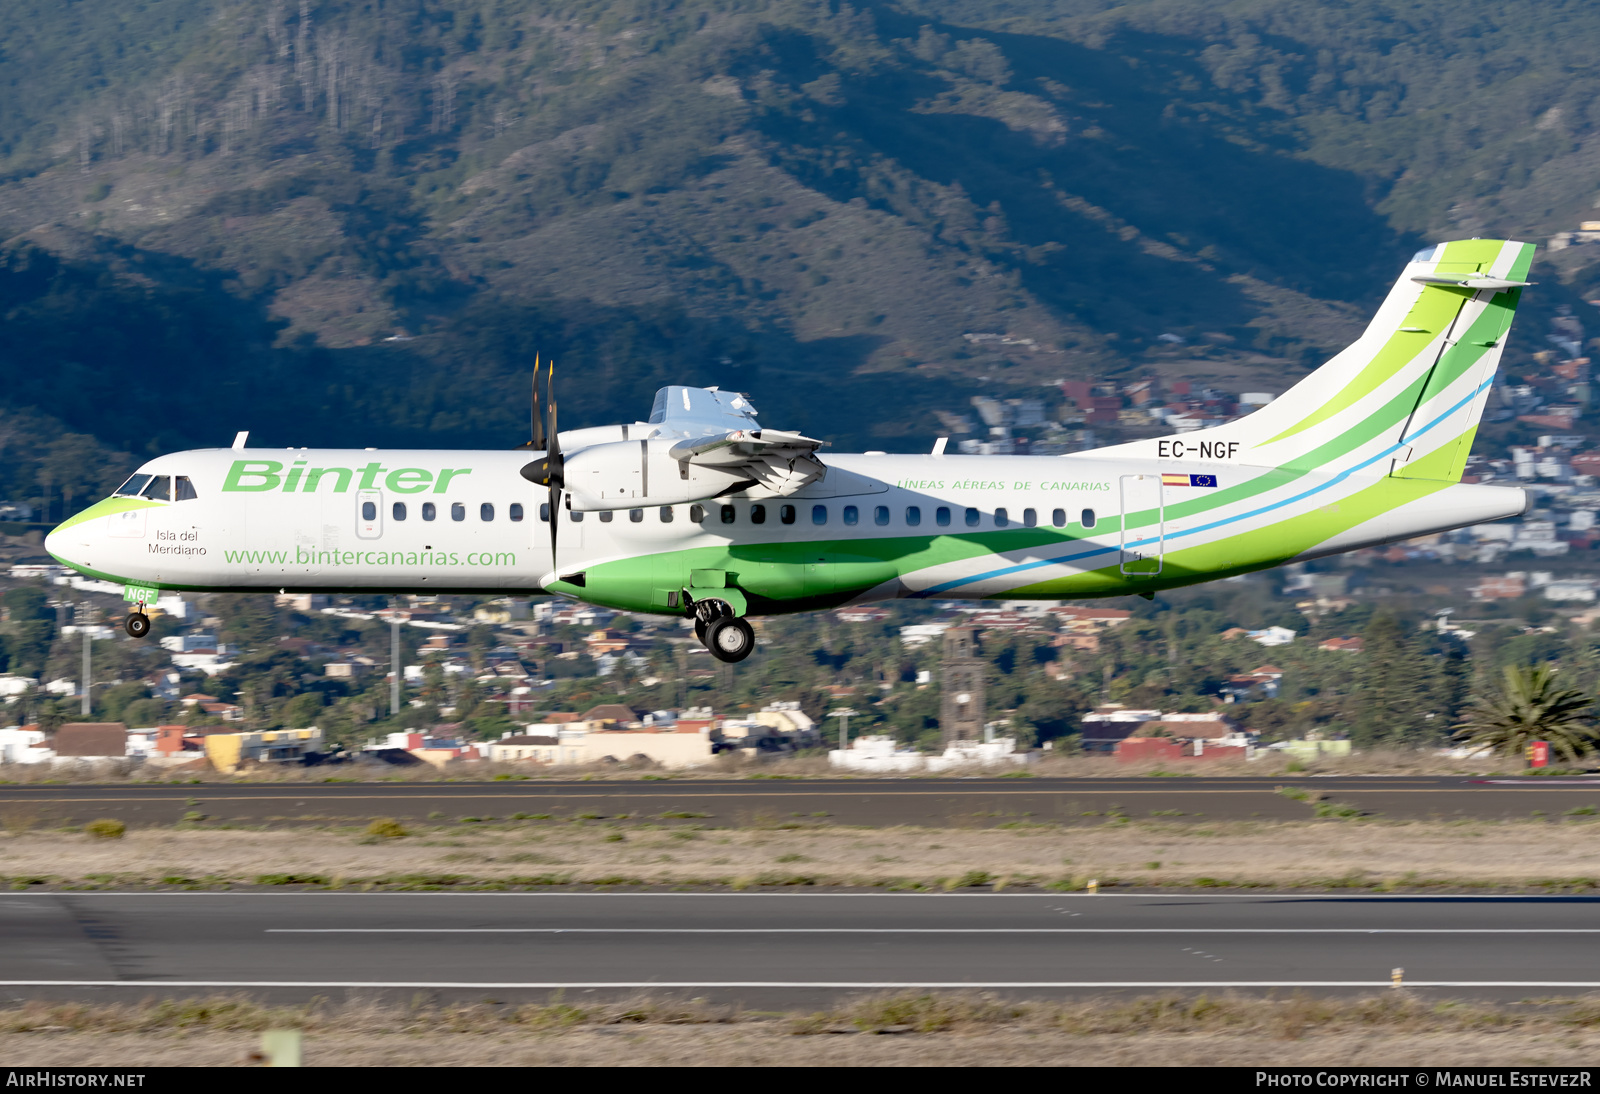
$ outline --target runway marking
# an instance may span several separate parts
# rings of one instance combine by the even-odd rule
[[[1528,894],[1468,894],[1370,893],[1347,895],[1313,891],[1294,891],[1235,893],[1161,891],[1088,893],[1083,891],[975,893],[947,892],[823,892],[611,891],[607,890],[519,892],[491,891],[441,892],[373,892],[280,890],[275,888],[208,892],[172,891],[41,890],[0,893],[0,904],[15,899],[56,899],[66,895],[78,900],[113,897],[188,898],[265,898],[275,900],[301,898],[360,899],[508,899],[655,898],[780,900],[785,899],[1002,900],[1131,899],[1188,902],[1208,900],[1307,901],[1368,901],[1391,900],[1449,903],[1495,901],[1598,903],[1600,896]]]
[[[1183,795],[1261,795],[1276,798],[1276,791],[1269,789],[1202,789],[1170,788],[1117,790],[987,789],[976,788],[929,791],[812,791],[692,792],[649,792],[649,796],[669,805],[672,800],[695,798],[704,799],[802,797],[846,797],[857,798],[878,793],[894,797],[927,796],[949,797],[1002,795],[1008,797],[1047,796],[1070,797],[1086,796]],[[330,795],[314,793],[277,795],[212,795],[208,804],[219,806],[223,804],[296,800],[309,808],[318,803],[377,800],[393,802],[407,794]],[[136,802],[152,803],[185,802],[196,795],[71,798],[53,798],[0,794],[0,802],[19,801],[42,803],[113,803]],[[1340,788],[1339,794],[1480,794],[1488,792],[1480,787],[1442,788]],[[465,795],[437,794],[438,802],[508,799],[525,802],[538,796],[531,792]],[[548,796],[571,799],[612,799],[622,794],[553,792]],[[1537,788],[1556,793],[1593,793],[1600,785],[1581,788],[1541,785]]]
[[[970,935],[1015,934],[1033,935],[1122,934],[1322,934],[1491,935],[1600,934],[1600,928],[1167,928],[885,928],[877,927],[781,928],[653,928],[555,927],[480,928],[416,928],[267,928],[262,933],[313,934],[677,934],[736,935],[847,934]]]
[[[779,989],[1057,989],[1288,988],[1393,988],[1390,979],[1335,981],[1286,980],[1276,981],[971,981],[641,981],[459,982],[383,981],[270,981],[145,979],[141,980],[0,980],[0,987],[107,987],[170,988],[441,989],[497,990],[652,989],[681,988]],[[1587,989],[1600,988],[1600,981],[1431,981],[1407,979],[1406,988],[1514,988]]]

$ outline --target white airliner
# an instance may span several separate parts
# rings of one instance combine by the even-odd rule
[[[1222,427],[1058,457],[819,453],[819,441],[759,426],[747,397],[713,388],[664,387],[647,421],[557,433],[551,404],[548,451],[229,449],[184,451],[149,460],[110,497],[63,522],[46,540],[51,555],[83,574],[123,584],[133,608],[126,627],[136,637],[149,631],[143,608],[160,590],[492,593],[542,590],[623,610],[693,617],[701,640],[723,661],[741,661],[755,645],[746,617],[892,598],[1083,598],[1155,591],[1520,514],[1527,506],[1523,490],[1460,482],[1534,249],[1529,243],[1471,239],[1441,244],[1414,256],[1360,339],[1266,407]]]

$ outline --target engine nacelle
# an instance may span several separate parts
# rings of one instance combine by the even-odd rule
[[[669,454],[674,440],[644,440],[601,443],[575,451],[564,459],[564,483],[573,510],[589,512],[699,502],[756,483],[743,468],[705,466],[672,458]]]

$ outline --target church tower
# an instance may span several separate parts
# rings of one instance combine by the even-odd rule
[[[974,742],[983,740],[986,711],[985,690],[987,666],[978,656],[976,627],[950,627],[943,635],[944,646],[941,667],[942,696],[940,722],[943,745],[947,747],[959,741]]]

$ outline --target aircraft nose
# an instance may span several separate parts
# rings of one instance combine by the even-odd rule
[[[82,553],[82,546],[74,541],[71,533],[56,529],[45,535],[44,544],[46,552],[64,565],[75,566],[79,560],[75,557]],[[84,538],[78,535],[77,539]]]
[[[61,564],[76,568],[86,565],[92,560],[93,548],[100,538],[97,528],[80,514],[59,525],[44,537],[44,549]]]

